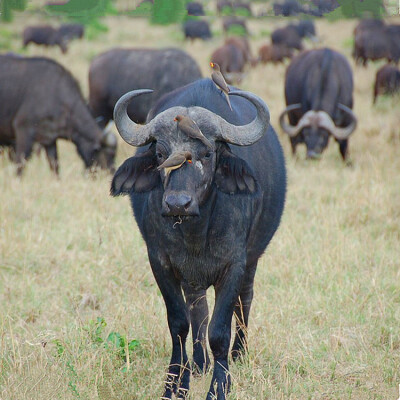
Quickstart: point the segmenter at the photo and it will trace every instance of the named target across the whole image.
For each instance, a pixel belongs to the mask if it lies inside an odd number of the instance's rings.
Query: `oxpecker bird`
[[[197,139],[201,141],[203,144],[212,149],[213,147],[210,141],[205,137],[196,123],[196,122],[187,116],[179,115],[177,115],[173,120],[178,122],[178,128],[183,132],[189,137],[193,139]]]
[[[168,182],[170,172],[174,170],[179,168],[187,161],[189,162],[187,163],[192,163],[192,154],[188,151],[179,151],[170,155],[162,164],[157,167],[158,170],[164,169],[166,177],[164,184],[166,186]]]
[[[232,109],[229,98],[229,94],[228,94],[230,90],[226,83],[226,82],[221,72],[220,67],[217,63],[210,62],[210,66],[212,67],[213,71],[211,75],[211,77],[216,86],[222,90],[226,96],[227,102],[231,110],[233,110]]]

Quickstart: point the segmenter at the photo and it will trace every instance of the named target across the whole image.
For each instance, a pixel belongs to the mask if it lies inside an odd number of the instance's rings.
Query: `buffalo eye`
[[[157,152],[156,155],[158,160],[164,159],[163,158],[163,156],[161,152]]]
[[[210,159],[212,155],[212,152],[211,151],[207,151],[209,152],[205,153],[204,158],[206,159]]]

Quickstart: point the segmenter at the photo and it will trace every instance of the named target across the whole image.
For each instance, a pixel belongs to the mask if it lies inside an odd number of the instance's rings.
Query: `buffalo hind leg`
[[[184,283],[183,287],[187,304],[190,314],[190,321],[192,330],[193,342],[193,373],[204,373],[209,369],[210,361],[208,354],[206,341],[208,321],[208,308],[206,294],[206,290],[197,290]]]
[[[58,156],[56,142],[46,146],[45,147],[46,154],[50,168],[58,177],[59,175],[59,171]]]
[[[31,129],[22,125],[16,122],[12,125],[15,133],[16,141],[15,149],[16,155],[15,159],[17,164],[17,175],[21,177],[26,162],[29,158],[31,154],[33,148],[34,138],[34,131]]]
[[[254,280],[257,264],[255,264],[246,268],[246,271],[238,300],[235,306],[234,314],[236,321],[236,333],[234,342],[231,351],[232,357],[234,361],[247,351],[247,331],[250,309],[252,305]]]
[[[189,315],[182,291],[180,283],[171,270],[172,269],[160,264],[158,257],[150,257],[150,262],[156,281],[163,296],[167,311],[168,324],[172,341],[172,353],[164,389],[163,399],[171,399],[174,392],[177,399],[186,399],[188,394],[190,378],[190,368],[186,351],[186,341],[189,330]]]
[[[231,325],[234,308],[240,292],[244,268],[243,264],[232,264],[222,279],[215,286],[215,305],[213,315],[208,330],[210,347],[212,351],[214,359],[214,368],[209,391],[205,400],[225,400],[230,390],[231,380],[229,373],[228,359],[231,335]]]

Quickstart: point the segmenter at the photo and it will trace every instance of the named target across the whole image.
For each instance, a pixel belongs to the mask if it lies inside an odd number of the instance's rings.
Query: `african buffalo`
[[[117,101],[122,95],[131,90],[151,86],[154,90],[153,94],[133,101],[128,110],[130,117],[136,122],[141,123],[145,122],[148,112],[156,100],[162,95],[197,79],[201,78],[201,72],[195,60],[182,50],[172,48],[168,49],[127,49],[115,48],[99,55],[92,61],[89,71],[89,104],[93,114],[99,121],[100,126],[104,126],[111,120],[114,107]]]
[[[246,62],[244,56],[242,52],[239,48],[232,44],[224,44],[213,52],[211,56],[210,61],[219,65],[222,73],[227,83],[231,83],[235,81],[239,82],[242,78],[243,73]]]
[[[249,41],[244,37],[231,37],[226,39],[225,43],[214,51],[211,56],[210,61],[218,64],[225,79],[229,83],[235,82],[240,82],[243,76],[244,69],[247,64],[254,65],[255,61],[252,56]]]
[[[276,29],[272,32],[271,37],[272,44],[277,45],[284,46],[288,48],[299,50],[303,50],[302,38],[299,34],[296,28],[292,25],[288,25],[288,26]]]
[[[188,15],[193,16],[203,16],[205,15],[204,11],[203,6],[201,3],[194,1],[186,4],[186,8]]]
[[[348,157],[348,138],[356,127],[357,120],[351,109],[353,105],[353,80],[351,67],[345,57],[337,52],[326,48],[303,52],[293,59],[286,72],[285,81],[285,95],[287,107],[280,116],[280,123],[283,130],[289,135],[294,155],[298,143],[306,143],[308,158],[318,158],[328,144],[330,134],[338,141],[343,161]],[[285,114],[288,114],[290,125],[285,122]]]
[[[361,63],[366,67],[368,60],[376,61],[375,60],[385,59],[389,62],[393,61],[397,64],[400,59],[400,26],[391,24],[387,26],[384,21],[379,19],[366,19],[360,21],[354,30],[354,46],[352,54],[357,64]]]
[[[400,92],[400,70],[395,66],[388,64],[383,66],[377,71],[376,76],[374,87],[373,103],[375,104],[378,95],[383,94],[388,94],[392,95],[396,93]]]
[[[225,33],[230,33],[232,30],[235,34],[235,30],[245,35],[248,35],[248,31],[246,21],[244,18],[236,17],[237,16],[233,16],[229,17],[224,17],[223,20],[223,29]]]
[[[267,44],[260,47],[258,54],[259,54],[259,62],[266,63],[270,62],[274,63],[282,62],[283,64],[285,58],[291,59],[293,56],[293,50],[284,46],[269,44]]]
[[[218,0],[217,3],[217,10],[218,14],[222,14],[223,13],[231,15],[232,14],[251,16],[252,16],[252,12],[250,3],[246,1],[223,0]]]
[[[296,29],[298,33],[301,38],[314,38],[316,35],[315,25],[313,21],[311,20],[304,19],[299,21],[295,24],[290,24]]]
[[[25,47],[31,42],[39,45],[50,46],[59,46],[63,54],[67,52],[67,40],[60,34],[59,30],[51,26],[44,25],[42,26],[30,26],[25,28],[23,32],[23,47]]]
[[[75,39],[79,39],[83,38],[85,27],[84,29],[84,25],[80,24],[72,24],[70,23],[66,24],[61,24],[58,30],[60,35],[67,41],[69,41]]]
[[[202,20],[195,20],[191,19],[184,22],[183,27],[183,31],[186,39],[192,39],[190,40],[199,39],[206,40],[211,39],[212,35],[208,21]]]
[[[269,111],[264,102],[252,93],[236,90],[230,92],[233,111],[230,110],[223,94],[210,79],[202,79],[164,96],[149,114],[147,126],[138,126],[127,117],[126,109],[132,98],[150,92],[146,90],[132,91],[121,98],[115,107],[115,121],[122,138],[133,146],[147,146],[122,164],[113,178],[110,192],[113,196],[129,194],[137,223],[146,243],[152,271],[165,301],[172,344],[172,351],[163,398],[171,399],[174,392],[179,399],[185,399],[189,388],[190,370],[186,347],[186,339],[191,325],[193,341],[193,367],[199,372],[205,372],[210,364],[206,343],[207,327],[209,344],[214,358],[214,368],[207,399],[225,400],[231,384],[228,363],[232,316],[237,320],[235,339],[231,351],[235,360],[247,349],[247,326],[253,294],[253,286],[257,263],[278,227],[284,205],[286,181],[283,153],[275,132],[269,123]],[[207,146],[204,141],[190,138],[175,120],[177,115],[186,116],[193,120],[212,146]],[[168,174],[159,165],[183,152],[188,161]],[[212,285],[215,289],[215,308],[209,324],[206,291]]]
[[[281,15],[286,16],[295,16],[302,12],[303,8],[301,4],[300,4],[295,0],[286,0],[283,2],[277,2],[273,3],[273,7],[274,15],[277,16]]]
[[[69,72],[63,67],[54,61],[43,57],[18,57],[1,55],[0,60],[0,128],[0,146],[7,146],[16,151],[15,160],[18,164],[17,173],[21,174],[24,166],[25,160],[29,158],[34,143],[39,143],[45,148],[50,167],[58,175],[58,159],[56,143],[57,139],[69,139],[76,145],[78,153],[87,167],[97,163],[102,167],[113,169],[117,143],[115,136],[111,133],[102,133],[91,114],[83,98],[78,84]]]

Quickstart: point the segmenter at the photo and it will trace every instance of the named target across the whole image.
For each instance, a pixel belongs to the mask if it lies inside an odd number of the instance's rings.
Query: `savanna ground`
[[[291,156],[287,138],[278,128],[278,117],[284,106],[283,89],[285,65],[260,65],[248,72],[240,87],[255,92],[267,102],[287,158],[288,180],[287,203],[280,228],[259,264],[249,328],[249,354],[242,362],[231,365],[233,386],[229,399],[247,400],[310,399],[397,399],[400,380],[400,120],[398,99],[383,98],[372,108],[372,85],[379,62],[364,68],[355,66],[351,58],[352,31],[357,21],[330,22],[318,19],[315,24],[323,46],[329,46],[344,53],[350,60],[355,76],[355,112],[359,119],[358,128],[350,140],[351,168],[341,161],[336,143],[332,142],[319,162],[306,161],[301,147],[297,159]],[[112,199],[108,194],[111,177],[104,172],[88,177],[72,143],[60,142],[59,146],[61,175],[57,180],[50,172],[44,154],[32,157],[21,180],[15,176],[15,167],[4,153],[0,160],[0,400],[92,399],[109,400],[159,398],[170,353],[170,339],[163,300],[152,276],[144,243],[135,224],[127,198]],[[29,47],[25,54],[51,56],[70,69],[79,81],[86,97],[88,65],[94,55],[113,46],[182,47],[197,60],[205,76],[209,74],[208,60],[211,53],[223,40],[220,21],[215,17],[211,26],[217,37],[208,42],[184,42],[177,26],[153,27],[144,20],[118,16],[104,19],[109,31],[93,40],[74,41],[65,56],[56,48]],[[2,35],[8,37],[9,49],[21,52],[20,34],[25,25],[46,22],[41,14],[25,12],[12,23],[1,27]],[[249,21],[253,51],[269,40],[269,32],[288,20],[268,18]],[[210,373],[203,377],[192,379],[190,399],[204,399],[211,377]],[[117,161],[117,166],[134,151],[120,140]]]

